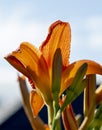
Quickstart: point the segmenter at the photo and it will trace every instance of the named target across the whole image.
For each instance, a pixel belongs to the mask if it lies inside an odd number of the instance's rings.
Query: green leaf
[[[60,48],[58,48],[55,53],[54,56],[52,67],[52,93],[59,93],[60,91],[61,82],[62,68],[62,57]]]
[[[77,71],[72,83],[68,89],[66,91],[66,97],[65,101],[62,106],[61,109],[61,111],[63,111],[67,105],[75,100],[80,94],[84,89],[86,86],[86,79],[83,79],[86,73],[88,65],[86,64],[88,63],[84,63],[78,70],[79,71]]]

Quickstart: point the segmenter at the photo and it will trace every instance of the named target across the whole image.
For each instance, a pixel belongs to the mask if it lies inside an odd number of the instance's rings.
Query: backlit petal
[[[14,51],[10,54],[5,57],[6,60],[18,70],[22,73],[27,76],[28,74],[27,75],[27,70],[23,69],[26,68],[28,66],[35,71],[36,71],[36,75],[38,70],[37,65],[39,61],[39,59],[41,55],[40,51],[32,45],[29,43],[25,42],[21,44],[19,49],[18,49],[15,51]]]
[[[49,101],[52,101],[52,96],[51,91],[49,78],[46,76],[46,73],[42,75],[39,76],[41,77],[36,77],[35,73],[28,67],[27,68],[27,69],[31,75],[32,76],[32,80],[35,84],[35,88],[39,91],[41,95],[44,99],[47,104]]]
[[[15,58],[16,56],[16,60],[17,58],[25,67],[29,67],[28,66],[33,70],[34,70],[34,71],[38,76],[38,65],[39,59],[41,55],[39,51],[40,50],[36,50],[38,49],[36,48],[29,43],[24,42],[24,43],[21,44],[19,49],[13,52],[12,54]]]
[[[64,22],[60,21],[57,21],[50,26],[48,35],[46,39],[41,46],[40,49],[42,51],[43,55],[45,58],[49,66],[50,65],[51,67],[53,58],[55,52],[57,48],[60,48],[61,50],[62,56],[63,66],[67,66],[68,64],[69,57],[70,53],[70,46],[71,36],[71,32],[69,23]]]
[[[31,91],[30,96],[30,102],[32,110],[34,116],[37,116],[40,111],[42,108],[44,104],[44,102],[41,96],[35,91]]]
[[[48,75],[48,70],[47,65],[42,55],[41,56],[41,52],[35,47],[32,44],[25,42],[21,44],[19,49],[13,52],[9,55],[6,57],[7,61],[11,64],[22,73],[28,77],[29,73],[31,75],[28,71],[27,69],[23,69],[23,68],[27,68],[28,67],[32,70],[36,77],[36,78],[42,75],[43,73]]]
[[[62,92],[71,84],[74,77],[78,69],[83,63],[87,63],[88,64],[88,68],[86,74],[86,75],[91,74],[98,74],[102,75],[102,66],[99,64],[93,61],[89,60],[81,60],[77,61],[71,64],[67,67],[63,73],[62,77],[61,92]]]
[[[29,73],[25,68],[25,67],[16,57],[11,54],[8,55],[4,58],[16,69],[26,76],[29,77]]]

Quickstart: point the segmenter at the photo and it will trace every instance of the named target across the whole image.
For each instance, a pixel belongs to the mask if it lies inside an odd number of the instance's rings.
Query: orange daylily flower
[[[88,67],[86,75],[89,74],[102,74],[102,66],[99,64],[93,61],[87,60],[80,60],[71,64],[69,64],[70,49],[71,35],[71,31],[70,26],[67,22],[57,21],[50,26],[48,35],[46,39],[42,44],[39,49],[38,49],[30,43],[26,42],[21,43],[20,48],[5,57],[6,60],[19,71],[29,78],[35,85],[36,91],[38,93],[30,95],[35,95],[31,97],[31,103],[34,109],[33,113],[36,115],[38,115],[37,114],[43,105],[45,100],[47,104],[53,100],[52,92],[51,90],[52,84],[51,86],[52,78],[52,64],[54,55],[57,49],[60,48],[62,57],[62,76],[61,83],[60,96],[72,82],[73,79],[78,69],[83,63],[87,63],[88,65]],[[37,99],[42,100],[38,102],[40,103],[37,108],[36,110],[36,108],[37,102],[35,106],[32,102],[33,101],[34,101],[38,98],[36,97],[40,97]],[[32,97],[33,98],[35,99],[32,100]],[[44,98],[44,102],[43,100]]]

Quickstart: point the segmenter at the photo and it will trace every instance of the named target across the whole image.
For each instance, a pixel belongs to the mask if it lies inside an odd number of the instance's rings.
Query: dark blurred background
[[[8,119],[0,126],[0,130],[32,130],[32,129],[25,113],[23,107],[22,107]],[[76,113],[74,114],[79,114],[81,113],[82,115],[83,111],[83,94],[81,94],[72,104],[74,112]],[[39,115],[43,120],[46,124],[47,122],[47,112],[46,107],[44,107],[39,114]],[[63,127],[62,125],[62,129],[64,130]]]

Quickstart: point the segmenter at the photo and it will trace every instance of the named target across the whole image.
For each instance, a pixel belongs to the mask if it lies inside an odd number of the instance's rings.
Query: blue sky
[[[52,22],[53,22],[59,19],[63,21],[66,21],[70,23],[72,33],[71,50],[70,60],[71,62],[79,59],[89,59],[94,60],[102,64],[102,56],[101,52],[102,48],[102,1],[100,0],[94,1],[96,0],[84,0],[86,1],[79,0],[75,1],[75,0],[42,0],[15,0],[17,1],[11,0],[0,0],[0,72],[1,76],[0,81],[0,105],[3,105],[0,109],[0,111],[4,110],[5,106],[11,103],[14,107],[14,102],[12,99],[16,100],[20,100],[18,85],[16,80],[17,78],[17,71],[8,64],[3,58],[5,55],[14,50],[18,47],[20,43],[24,41],[28,41],[32,43],[38,47],[45,39],[47,34],[48,28]],[[6,105],[3,103],[6,102]]]

